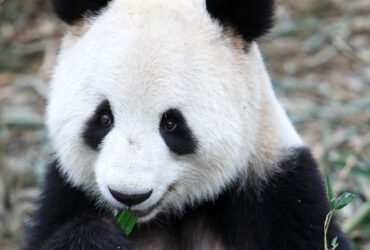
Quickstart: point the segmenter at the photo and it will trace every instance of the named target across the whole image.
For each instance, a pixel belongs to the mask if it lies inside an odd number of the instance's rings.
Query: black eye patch
[[[110,132],[113,127],[114,123],[114,119],[109,102],[105,100],[98,106],[93,115],[88,121],[85,128],[83,135],[84,142],[90,147],[95,150],[97,150],[99,146],[102,142],[106,135]]]
[[[179,155],[183,155],[192,154],[196,152],[197,142],[192,133],[192,132],[186,122],[185,118],[179,110],[175,109],[170,109],[163,113],[160,123],[160,133],[164,140],[166,144],[170,149],[173,152]]]

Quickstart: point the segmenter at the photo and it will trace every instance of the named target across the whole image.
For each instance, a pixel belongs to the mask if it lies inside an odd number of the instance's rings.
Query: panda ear
[[[52,3],[54,10],[59,17],[61,19],[67,23],[72,25],[73,24],[84,17],[86,15],[91,14],[93,15],[98,13],[102,8],[106,7],[110,0],[52,0]]]
[[[206,0],[207,9],[211,16],[219,21],[224,26],[232,26],[248,43],[260,37],[268,32],[273,25],[274,13],[274,0]]]

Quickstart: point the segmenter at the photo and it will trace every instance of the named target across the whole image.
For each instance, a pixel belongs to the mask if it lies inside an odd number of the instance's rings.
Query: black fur
[[[91,14],[93,15],[99,12],[102,8],[106,7],[110,0],[52,0],[53,7],[57,15],[64,21],[69,24],[73,24],[82,18],[87,14]]]
[[[292,157],[280,163],[281,172],[270,178],[259,191],[253,186],[242,186],[238,180],[227,189],[213,202],[206,202],[195,207],[188,207],[182,217],[159,215],[156,221],[136,227],[132,236],[132,244],[146,236],[150,236],[159,232],[164,234],[171,242],[168,249],[199,249],[194,242],[198,242],[208,234],[203,232],[210,232],[220,240],[226,249],[241,250],[320,250],[324,249],[323,237],[323,228],[325,217],[329,210],[322,181],[316,165],[309,151],[304,149],[297,149]],[[122,249],[129,248],[129,244],[112,223],[109,213],[97,210],[94,206],[94,201],[90,199],[80,191],[67,184],[58,172],[55,165],[52,165],[48,175],[41,206],[36,216],[36,223],[31,232],[28,249],[38,249],[42,246],[47,249],[75,249],[107,249],[111,246],[120,245]],[[328,237],[329,243],[337,235],[339,246],[336,250],[347,250],[351,249],[347,241],[333,221],[330,227]],[[150,250],[150,242],[146,241]]]
[[[184,117],[180,111],[176,109],[170,109],[165,112],[161,120],[160,125],[160,133],[164,139],[168,147],[175,153],[179,155],[193,154],[196,150],[197,142],[193,135],[193,134],[186,121]],[[177,128],[172,132],[166,132],[164,128],[167,120],[172,120],[177,123]]]
[[[105,100],[98,106],[94,114],[89,120],[87,124],[83,134],[83,138],[86,144],[92,148],[92,149],[97,150],[105,137],[110,131],[112,128],[114,123],[114,119],[109,102]],[[106,114],[110,116],[112,120],[112,122],[111,126],[107,127],[102,126],[100,119],[103,114]]]
[[[273,24],[274,10],[274,0],[207,0],[206,2],[208,10],[212,17],[220,21],[225,26],[232,26],[248,43],[260,37],[269,31]]]
[[[236,249],[249,249],[268,250],[272,249],[291,250],[320,250],[324,249],[323,235],[324,237],[323,227],[326,215],[329,211],[329,208],[322,179],[309,150],[303,148],[297,150],[291,158],[280,163],[280,167],[283,171],[270,179],[264,186],[261,191],[257,191],[254,186],[247,186],[242,189],[237,185],[226,191],[215,204],[208,207],[209,211],[216,220],[211,219],[213,224],[224,238],[227,245]],[[334,222],[330,227],[328,237],[329,243],[336,236],[338,236],[340,246],[336,250],[350,250],[348,243]]]
[[[107,249],[117,249],[118,245],[122,249],[126,249],[131,244],[125,238],[119,228],[114,224],[111,213],[107,211],[97,209],[95,201],[87,196],[83,192],[67,183],[57,168],[57,163],[53,163],[49,168],[46,177],[46,181],[43,190],[42,196],[39,202],[40,207],[34,217],[34,224],[28,231],[28,243],[25,250],[43,249],[47,250],[86,249],[100,250]]]

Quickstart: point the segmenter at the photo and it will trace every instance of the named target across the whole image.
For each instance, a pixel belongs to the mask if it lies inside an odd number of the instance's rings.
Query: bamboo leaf
[[[337,210],[339,210],[346,206],[354,200],[356,196],[355,194],[347,192],[345,192],[337,198],[335,199],[335,203],[334,208]]]
[[[115,220],[115,224],[118,225],[125,235],[128,236],[130,235],[137,221],[137,217],[134,215],[126,208],[127,209],[123,209],[116,215]]]
[[[331,183],[329,176],[327,176],[326,179],[326,185],[327,197],[329,202],[330,208],[331,210],[335,209],[335,205],[333,191]]]

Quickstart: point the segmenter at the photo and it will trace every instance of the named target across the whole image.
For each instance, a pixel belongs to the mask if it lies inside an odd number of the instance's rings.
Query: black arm
[[[215,226],[224,237],[225,241],[232,249],[285,250],[324,250],[324,222],[329,208],[322,179],[315,162],[308,149],[302,148],[296,150],[289,159],[282,161],[279,165],[281,172],[275,174],[258,188],[254,185],[243,188],[231,188],[221,196],[216,206],[212,206],[213,217],[217,218]],[[336,250],[347,250],[351,249],[347,240],[333,220],[329,228],[328,237],[329,245],[334,237],[338,237],[339,246]]]
[[[85,195],[85,193],[69,184],[58,170],[56,162],[49,166],[42,195],[39,201],[39,207],[33,218],[33,223],[28,232],[28,239],[26,249],[49,249],[47,250],[58,249],[128,249],[129,243],[120,230],[114,223],[112,214],[107,211],[97,209],[94,200]]]

